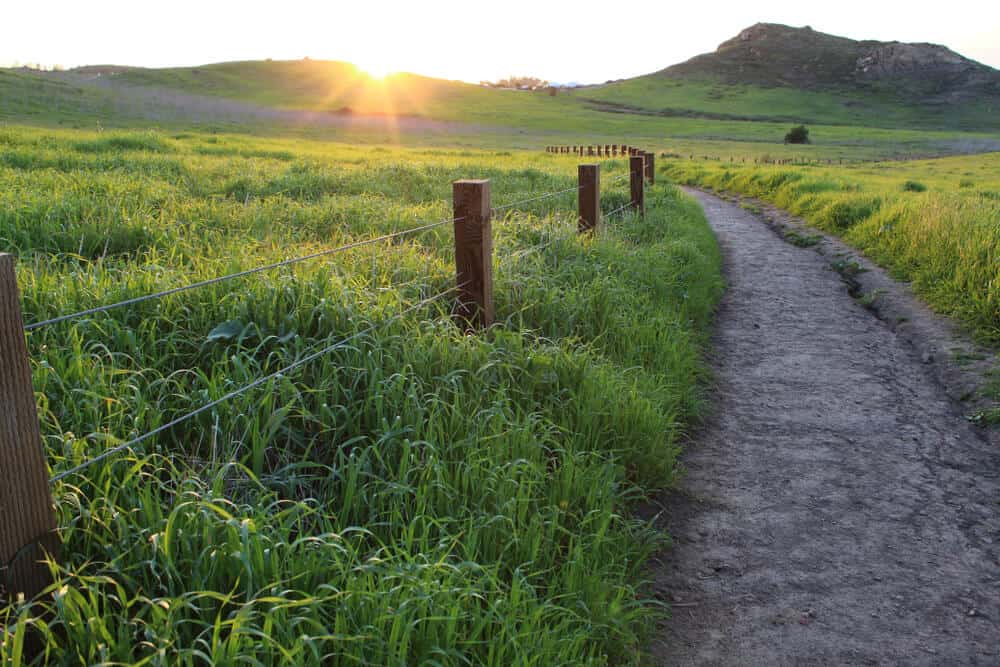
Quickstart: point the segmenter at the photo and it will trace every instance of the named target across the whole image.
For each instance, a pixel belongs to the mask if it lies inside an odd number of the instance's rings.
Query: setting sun
[[[367,63],[358,65],[359,70],[373,79],[382,80],[392,75],[395,71],[388,66],[382,63]]]

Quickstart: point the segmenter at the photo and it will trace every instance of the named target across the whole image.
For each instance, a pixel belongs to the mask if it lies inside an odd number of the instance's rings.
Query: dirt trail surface
[[[675,540],[652,574],[657,593],[669,601],[674,613],[651,650],[658,665],[1000,665],[1000,451],[966,420],[932,374],[928,358],[852,298],[826,255],[789,244],[753,214],[711,195],[690,191],[702,204],[724,251],[729,288],[719,312],[715,344],[716,414],[685,456],[686,476],[679,491],[666,499],[664,524]]]

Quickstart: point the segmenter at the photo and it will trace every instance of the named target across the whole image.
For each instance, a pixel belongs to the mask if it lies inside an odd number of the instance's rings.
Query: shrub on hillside
[[[832,202],[822,209],[817,216],[817,222],[821,227],[835,231],[845,230],[867,218],[880,209],[882,203],[880,198],[863,197],[865,198],[848,198]]]
[[[806,144],[810,143],[809,134],[809,130],[803,125],[794,127],[784,136],[784,144]]]
[[[917,181],[909,180],[903,183],[902,189],[907,192],[924,192],[927,190],[927,186]]]

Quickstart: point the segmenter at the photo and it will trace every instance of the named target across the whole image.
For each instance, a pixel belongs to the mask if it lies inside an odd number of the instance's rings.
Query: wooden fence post
[[[460,180],[453,183],[453,203],[455,240],[456,278],[458,289],[458,298],[454,314],[467,329],[480,329],[488,327],[494,322],[495,312],[493,300],[490,180]]]
[[[611,156],[611,146],[609,145],[605,145],[605,157],[607,157]]]
[[[654,184],[655,180],[655,171],[654,167],[655,161],[655,153],[651,152],[644,152],[645,164],[645,173],[647,180],[650,185]]]
[[[578,166],[578,232],[598,231],[601,221],[600,196],[600,164],[583,164]]]
[[[635,155],[630,157],[630,179],[631,201],[631,208],[643,216],[645,211],[644,202],[644,158],[640,155]]]
[[[59,540],[56,531],[56,520],[42,444],[16,277],[14,256],[0,253],[0,407],[0,503],[0,567],[3,575],[0,580],[3,591],[12,600],[22,593],[27,600],[38,594],[51,583],[50,571],[44,561],[45,555],[58,556]]]

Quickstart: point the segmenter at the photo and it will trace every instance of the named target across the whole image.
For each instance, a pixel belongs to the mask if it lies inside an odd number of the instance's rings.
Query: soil
[[[673,535],[674,546],[655,560],[650,575],[654,591],[673,608],[649,651],[655,665],[1000,665],[1000,452],[997,434],[973,427],[955,396],[975,384],[980,368],[964,366],[944,350],[976,348],[944,321],[927,311],[906,289],[860,258],[851,258],[865,269],[846,282],[832,265],[845,265],[843,244],[821,236],[810,248],[786,242],[787,226],[801,224],[786,214],[760,206],[770,223],[732,203],[693,189],[720,241],[729,288],[720,307],[714,344],[715,412],[684,456],[685,475],[677,490],[661,499],[660,524]],[[884,290],[876,300],[851,297],[874,289]]]

